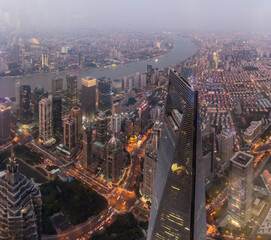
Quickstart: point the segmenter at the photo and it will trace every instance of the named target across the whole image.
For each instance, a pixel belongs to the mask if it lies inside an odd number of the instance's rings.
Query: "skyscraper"
[[[23,124],[30,124],[32,121],[32,116],[30,107],[31,89],[29,85],[21,85],[20,90],[20,122]]]
[[[219,148],[220,157],[223,163],[225,163],[226,168],[227,167],[229,166],[229,162],[231,158],[233,155],[233,134],[231,130],[229,129],[223,129],[220,135]]]
[[[53,97],[54,95],[58,95],[60,96],[62,95],[63,83],[63,78],[59,77],[55,77],[51,79],[51,89]]]
[[[158,131],[153,128],[152,131],[152,137],[150,141],[145,150],[144,164],[143,171],[143,184],[142,191],[143,195],[146,200],[151,201],[152,197],[154,183],[156,168],[157,161],[158,157],[159,135]]]
[[[58,133],[61,132],[62,124],[62,97],[57,95],[56,95],[52,97],[52,107],[53,123],[52,121],[53,127],[53,131],[54,133]]]
[[[35,121],[39,121],[39,104],[40,100],[44,97],[44,90],[42,86],[40,85],[38,85],[34,90],[34,119]]]
[[[112,133],[116,136],[120,133],[121,129],[121,115],[117,114],[113,114],[111,117],[111,129]]]
[[[75,143],[77,143],[82,130],[82,115],[80,107],[76,106],[71,109],[71,117],[73,120],[75,124]]]
[[[105,164],[106,166],[105,175],[106,179],[110,180],[114,183],[116,183],[119,179],[122,163],[122,146],[120,140],[116,138],[113,136],[107,144],[106,147],[106,160]]]
[[[89,123],[87,123],[83,125],[83,160],[82,164],[85,170],[86,170],[91,166],[92,162],[92,130],[93,132],[92,125]]]
[[[162,134],[159,146],[159,152],[152,200],[152,204],[147,240],[153,240],[160,239],[175,240],[179,239],[184,240],[201,240],[206,239],[206,222],[205,199],[205,192],[203,176],[201,140],[200,123],[198,115],[198,94],[188,82],[175,71],[169,70],[169,76],[168,95],[166,100],[165,113],[163,120]]]
[[[75,145],[75,128],[76,128],[74,120],[70,118],[66,118],[63,123],[64,127],[64,139],[63,144],[70,149],[72,149]]]
[[[46,53],[42,54],[42,69],[46,68],[44,67],[49,67],[48,55],[49,54]]]
[[[52,99],[50,98],[43,98],[39,103],[39,138],[44,142],[48,141],[51,137],[52,138],[53,133],[53,129],[52,120],[53,119],[52,112]]]
[[[147,85],[150,85],[151,83],[151,77],[154,72],[154,68],[153,70],[152,65],[147,65],[147,69],[146,80]]]
[[[7,166],[6,172],[0,175],[0,240],[21,239],[30,239],[32,240],[41,239],[41,194],[38,186],[28,179],[18,171],[18,165],[16,162],[16,160],[11,157]]]
[[[10,121],[11,123],[10,114],[10,107],[2,106],[0,104],[0,143],[6,141],[10,138]]]
[[[96,141],[101,142],[99,143],[105,144],[105,143],[107,139],[107,133],[108,119],[106,117],[104,112],[100,112],[97,117],[96,128]]]
[[[96,79],[88,76],[89,77],[82,78],[82,93],[81,97],[82,109],[83,122],[88,121],[88,122],[92,122],[95,120],[96,104]]]
[[[67,104],[69,108],[71,108],[77,105],[77,76],[73,75],[68,75],[66,76],[67,84]]]
[[[231,158],[230,163],[229,191],[228,210],[228,216],[229,222],[238,227],[244,227],[246,223],[250,220],[252,203],[253,183],[253,170],[254,157],[251,155],[244,152],[239,151]]]
[[[141,78],[141,74],[138,72],[137,72],[134,78],[134,87],[135,89],[139,89],[140,87]]]
[[[16,80],[15,85],[15,91],[16,105],[18,108],[20,105],[20,93],[21,81],[20,80]]]
[[[110,116],[112,112],[111,92],[110,89],[110,79],[103,78],[99,78],[98,81],[98,109],[106,114],[106,116]]]

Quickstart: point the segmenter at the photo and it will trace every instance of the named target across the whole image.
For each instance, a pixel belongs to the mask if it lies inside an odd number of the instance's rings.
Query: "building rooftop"
[[[241,151],[237,152],[231,159],[231,161],[232,161],[244,167],[246,167],[252,160],[253,162],[254,156],[251,155]]]

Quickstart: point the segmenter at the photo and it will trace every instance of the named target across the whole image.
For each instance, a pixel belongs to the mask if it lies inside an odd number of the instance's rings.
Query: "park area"
[[[104,197],[100,195],[95,191],[90,188],[77,180],[73,180],[72,182],[63,182],[58,179],[50,182],[42,185],[40,188],[42,196],[42,226],[44,234],[55,234],[55,231],[52,225],[50,218],[53,214],[62,212],[71,224],[75,225],[79,224],[85,221],[90,217],[98,214],[107,207],[107,201]]]

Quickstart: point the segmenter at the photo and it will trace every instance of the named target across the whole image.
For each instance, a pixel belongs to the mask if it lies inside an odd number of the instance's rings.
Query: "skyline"
[[[232,0],[222,2],[211,0],[202,1],[198,0],[191,1],[185,0],[172,0],[169,2],[158,0],[139,1],[133,2],[121,0],[111,1],[107,0],[101,1],[92,1],[80,0],[75,2],[70,0],[65,1],[64,5],[62,1],[28,0],[17,2],[14,0],[0,0],[0,18],[4,24],[15,27],[18,30],[39,30],[52,31],[56,30],[69,31],[80,28],[91,29],[116,29],[123,28],[143,30],[152,29],[173,31],[171,30],[224,31],[239,31],[252,32],[271,31],[269,24],[271,17],[268,10],[271,8],[271,2],[266,0],[256,1],[251,0],[247,1],[241,0],[236,2]]]

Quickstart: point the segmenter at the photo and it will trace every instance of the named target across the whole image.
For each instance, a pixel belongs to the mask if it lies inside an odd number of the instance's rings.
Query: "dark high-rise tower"
[[[30,124],[32,121],[32,116],[30,107],[31,89],[29,85],[22,85],[20,88],[20,120],[22,124]]]
[[[95,120],[96,104],[96,79],[91,77],[84,77],[86,78],[82,78],[82,93],[81,98],[82,108],[83,122],[92,122]]]
[[[63,79],[60,77],[55,77],[51,79],[51,87],[52,95],[60,95],[60,96],[62,95],[63,83]]]
[[[10,107],[2,106],[0,104],[0,143],[1,143],[8,140],[10,137],[10,125],[11,121],[10,116]]]
[[[86,170],[91,166],[92,162],[92,126],[88,121],[84,126],[83,124],[83,159],[82,164],[85,170]]]
[[[67,104],[69,108],[71,108],[77,105],[77,76],[73,75],[68,75],[66,76],[67,84]]]
[[[108,120],[105,116],[105,114],[104,112],[100,112],[97,117],[96,128],[96,141],[101,142],[99,143],[105,144],[105,143],[107,139],[107,133]]]
[[[206,240],[206,223],[205,196],[202,155],[201,142],[200,121],[198,117],[198,94],[188,82],[174,71],[170,69],[169,78],[168,93],[163,121],[162,134],[159,147],[159,152],[153,193],[151,213],[147,240],[165,239],[170,240]]]
[[[98,109],[106,114],[106,116],[110,116],[112,111],[111,95],[110,88],[110,79],[102,78],[101,77],[98,81]]]
[[[53,132],[55,133],[59,133],[61,132],[62,120],[62,98],[63,97],[55,95],[57,96],[53,96],[52,101],[52,106],[53,124]]]
[[[35,121],[38,121],[39,119],[39,104],[40,100],[44,97],[44,90],[42,86],[40,85],[38,85],[34,90],[34,117]]]
[[[151,77],[154,72],[154,68],[153,70],[152,65],[147,65],[147,69],[146,80],[147,85],[150,85],[151,83]]]

